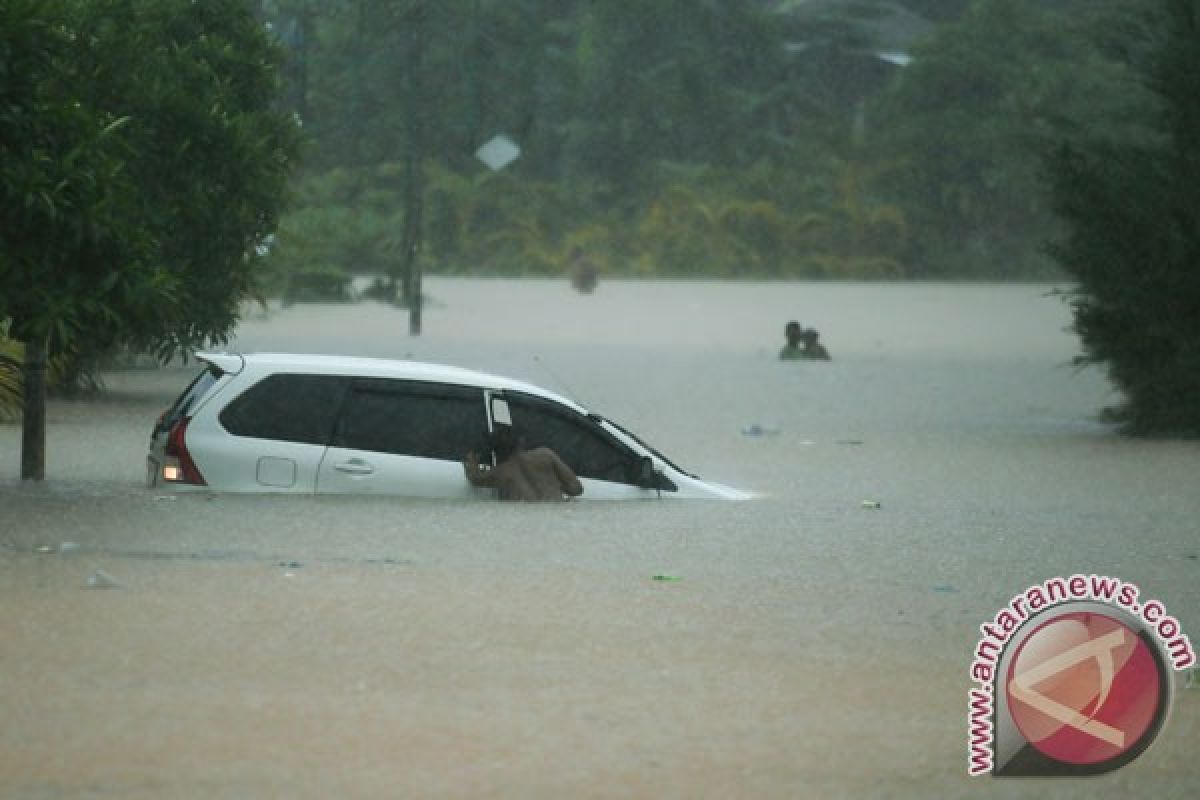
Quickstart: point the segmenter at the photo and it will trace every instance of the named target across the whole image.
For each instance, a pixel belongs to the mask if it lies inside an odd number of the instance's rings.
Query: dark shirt
[[[801,358],[816,360],[831,360],[830,355],[823,345],[817,343],[810,345],[806,345],[802,352]]]

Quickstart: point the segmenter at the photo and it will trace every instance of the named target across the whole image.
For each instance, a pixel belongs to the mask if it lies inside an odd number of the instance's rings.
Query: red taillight
[[[165,454],[168,458],[168,462],[163,468],[163,476],[167,481],[199,485],[207,484],[188,452],[185,441],[185,434],[190,418],[184,416],[172,428],[169,433],[165,448]],[[171,458],[175,460],[175,464],[170,463]]]

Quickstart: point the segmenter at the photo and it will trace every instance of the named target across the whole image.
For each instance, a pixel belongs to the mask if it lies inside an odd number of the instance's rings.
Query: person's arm
[[[563,493],[571,497],[577,497],[583,494],[583,487],[577,476],[569,466],[565,464],[557,454],[552,452],[552,461],[553,467]]]
[[[467,453],[463,463],[464,471],[466,478],[473,486],[477,486],[491,488],[495,487],[495,477],[492,470],[484,469],[479,463],[475,452],[472,451]]]

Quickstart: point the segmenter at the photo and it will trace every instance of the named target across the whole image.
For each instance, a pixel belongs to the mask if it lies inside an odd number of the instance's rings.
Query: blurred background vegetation
[[[420,268],[429,273],[561,275],[568,253],[578,245],[609,275],[741,278],[1045,278],[1059,275],[1043,244],[1058,233],[1041,168],[1046,151],[1084,134],[1120,142],[1146,139],[1154,101],[1135,76],[1130,61],[1150,40],[1143,21],[1151,0],[604,0],[456,0],[448,2],[361,0],[263,0],[261,13],[284,52],[285,103],[301,122],[307,143],[291,201],[270,253],[267,285],[275,291],[326,285],[358,273],[403,274],[406,178],[416,157],[423,169]],[[476,149],[501,134],[521,147],[520,158],[495,172],[475,157]]]
[[[419,332],[421,274],[562,275],[573,252],[609,275],[652,277],[894,279],[1075,279],[1071,301],[1086,363],[1103,363],[1129,402],[1117,416],[1137,431],[1200,431],[1200,279],[1200,147],[1200,0],[205,0],[8,0],[0,5],[0,100],[0,202],[7,225],[0,227],[0,415],[14,410],[21,362],[59,388],[91,388],[99,360],[123,353],[169,356],[226,341],[249,302],[357,299],[351,278],[374,275],[373,295],[410,304],[410,331]],[[480,148],[500,137],[521,150],[516,160],[487,164]]]

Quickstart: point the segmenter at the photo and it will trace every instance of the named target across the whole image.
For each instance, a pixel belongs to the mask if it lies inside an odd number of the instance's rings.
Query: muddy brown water
[[[145,447],[152,421],[195,372],[194,366],[108,373],[104,398],[51,404],[46,484],[20,485],[17,427],[0,427],[0,798],[419,797],[1195,797],[1200,790],[1200,691],[1180,689],[1166,728],[1148,753],[1113,775],[1085,781],[1007,781],[966,778],[966,671],[982,624],[1024,587],[1053,575],[1095,572],[1134,581],[1200,636],[1200,445],[1123,439],[1095,421],[1096,410],[1116,400],[1102,373],[1065,367],[1076,349],[1066,308],[1041,285],[735,284],[607,281],[586,297],[559,281],[433,279],[422,337],[408,337],[406,314],[372,304],[296,307],[246,319],[234,348],[417,358],[500,372],[557,390],[626,425],[694,473],[760,493],[752,502],[573,503],[549,508],[380,498],[170,495],[143,489]],[[781,363],[775,358],[789,318],[820,329],[832,363]],[[98,569],[119,584],[108,590],[84,588]]]

